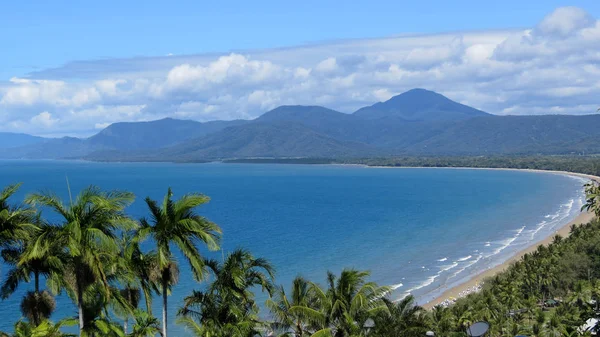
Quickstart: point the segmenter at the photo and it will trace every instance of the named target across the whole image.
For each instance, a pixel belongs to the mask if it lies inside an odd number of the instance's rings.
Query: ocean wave
[[[530,240],[533,240],[536,234],[548,224],[548,222],[547,221],[543,221],[537,224],[535,229],[528,231],[528,232],[530,235]]]
[[[570,199],[567,203],[560,205],[563,206],[564,206],[568,208],[568,211],[570,211],[575,201],[574,199]]]
[[[452,269],[458,266],[460,264],[457,262],[452,263],[454,264],[443,266],[441,267],[440,272],[444,272]]]
[[[389,286],[392,291],[393,291],[403,286],[403,284],[401,283],[397,283],[399,284],[396,284]]]
[[[548,221],[544,220],[536,225],[535,229],[528,231],[529,233],[530,240],[534,240],[536,235],[543,229],[548,226],[552,228],[558,225],[564,224],[565,219],[569,217],[574,206],[576,202],[575,198],[568,201],[560,205],[559,209],[556,213],[549,215],[544,216]],[[581,200],[577,200],[578,202],[582,202]]]
[[[492,254],[487,255],[486,258],[489,257],[493,256],[498,254],[510,246],[513,242],[517,240],[523,232],[525,230],[526,226],[524,226],[519,229],[515,230],[516,234],[512,237],[499,241],[500,247],[493,251]]]
[[[438,274],[428,277],[427,279],[416,286],[406,291],[405,296],[415,291],[428,286],[432,284],[440,275],[439,272]]]
[[[491,246],[491,242],[487,241],[489,242],[486,242],[484,246],[487,247]]]
[[[448,258],[446,257],[436,260],[439,262],[442,262],[447,261]]]
[[[476,259],[473,260],[468,263],[460,269],[454,273],[451,277],[452,278],[456,277],[457,276],[468,268],[472,266],[478,262],[483,258],[483,254],[479,254]]]
[[[472,255],[468,255],[470,256],[463,257],[457,260],[457,262],[461,262],[466,261],[472,258]]]

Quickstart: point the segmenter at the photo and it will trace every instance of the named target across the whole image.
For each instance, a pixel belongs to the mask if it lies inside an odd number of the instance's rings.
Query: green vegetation
[[[0,193],[0,240],[1,256],[10,269],[5,275],[0,290],[3,299],[13,296],[19,284],[33,282],[33,290],[26,293],[21,303],[22,319],[16,322],[12,334],[0,333],[0,336],[62,337],[65,326],[79,326],[79,336],[167,336],[167,301],[170,290],[177,284],[180,262],[175,259],[172,249],[178,249],[189,265],[199,287],[177,305],[178,323],[186,327],[192,335],[206,337],[243,337],[266,336],[307,337],[397,337],[422,336],[431,329],[438,336],[465,336],[465,328],[477,320],[491,322],[491,336],[576,336],[584,334],[577,329],[589,318],[597,317],[600,298],[600,222],[595,220],[590,223],[572,227],[570,237],[556,237],[551,245],[540,247],[504,272],[488,280],[481,292],[469,295],[448,307],[437,306],[429,312],[416,305],[412,295],[393,303],[389,288],[369,281],[369,272],[347,269],[336,275],[328,272],[325,284],[320,285],[298,276],[289,288],[275,285],[275,268],[267,261],[243,249],[234,250],[220,261],[204,258],[200,252],[201,248],[218,249],[221,231],[218,226],[196,213],[197,208],[210,199],[202,194],[189,194],[175,200],[170,188],[161,203],[147,198],[148,216],[137,221],[126,214],[126,207],[135,199],[131,193],[119,191],[106,192],[94,187],[86,188],[66,203],[52,193],[30,194],[20,206],[8,201],[20,186],[14,184]],[[50,320],[56,306],[54,296],[66,292],[78,314],[55,323]],[[591,183],[587,185],[587,208],[599,214],[598,183]],[[163,300],[162,321],[151,312],[151,302],[154,295],[161,295]],[[262,291],[269,297],[265,304],[256,302],[255,291]],[[48,222],[45,211],[50,211],[61,219],[58,223]],[[142,250],[140,244],[147,239],[151,250]]]
[[[402,167],[444,167],[448,168],[457,167],[480,168],[503,168],[522,169],[551,170],[572,172],[600,176],[600,156],[476,156],[458,157],[452,156],[418,157],[408,156],[406,157],[393,157],[360,159],[338,160],[331,160],[331,163],[344,164],[357,164],[371,166]]]

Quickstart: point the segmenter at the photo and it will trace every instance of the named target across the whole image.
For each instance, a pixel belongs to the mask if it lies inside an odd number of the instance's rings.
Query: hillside
[[[74,159],[79,158],[99,148],[93,146],[81,139],[72,137],[62,137],[64,138],[53,139],[49,139],[42,142],[32,144],[19,147],[0,149],[0,158],[5,159],[65,159],[70,158]]]
[[[382,155],[383,151],[358,142],[341,141],[319,133],[299,123],[283,122],[266,123],[256,122],[240,126],[227,128],[211,135],[186,142],[174,147],[162,150],[155,156],[169,160],[182,161],[205,159],[243,158],[256,157],[351,157],[375,154]]]
[[[0,158],[9,159],[50,159],[83,158],[93,153],[120,153],[126,157],[138,151],[156,149],[172,146],[190,139],[204,136],[221,130],[229,126],[240,125],[248,122],[244,120],[200,122],[167,118],[148,122],[139,122],[117,123],[110,125],[95,135],[85,139],[70,137],[48,139],[25,145],[4,149],[0,148]]]
[[[217,121],[203,123],[169,118],[150,122],[114,123],[88,139],[67,138],[46,140],[8,149],[0,149],[0,158],[30,158],[41,159],[80,158],[92,160],[121,161],[197,161],[254,158],[341,158],[398,155],[483,155],[600,153],[596,143],[600,136],[600,115],[574,116],[549,115],[541,116],[495,116],[453,101],[437,93],[421,89],[414,89],[383,102],[359,110],[352,115],[319,106],[281,106],[265,113],[255,120]]]
[[[462,121],[453,125],[443,132],[405,149],[408,154],[463,155],[502,154],[559,154],[582,153],[599,153],[597,140],[600,139],[600,115],[571,116],[547,115],[545,116],[496,116],[480,117]]]
[[[245,123],[247,121],[215,121],[203,123],[189,120],[180,120],[169,118],[154,121],[144,122],[114,123],[86,140],[91,146],[101,148],[109,148],[117,150],[133,150],[158,148],[171,146],[189,139],[200,137],[210,133],[218,131],[226,127]]]
[[[29,145],[44,142],[45,138],[33,136],[27,134],[6,132],[0,132],[0,148],[11,148]]]

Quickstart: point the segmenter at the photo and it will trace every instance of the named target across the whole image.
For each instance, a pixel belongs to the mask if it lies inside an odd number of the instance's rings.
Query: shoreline
[[[463,297],[481,284],[486,279],[504,271],[511,265],[517,261],[521,260],[523,256],[536,250],[538,246],[550,244],[553,240],[554,236],[558,235],[566,238],[570,233],[571,226],[590,222],[596,216],[592,213],[588,212],[582,212],[574,219],[563,225],[557,230],[542,240],[534,243],[527,247],[519,251],[502,263],[472,276],[472,277],[462,283],[447,289],[442,294],[427,302],[418,304],[428,310],[452,298],[457,299]],[[528,172],[566,175],[600,182],[600,177],[591,175],[564,171],[541,170],[535,169],[490,168],[449,167],[400,167],[370,166],[364,165],[365,167],[374,168],[399,168],[404,169],[411,168],[448,169],[500,170],[523,171]]]

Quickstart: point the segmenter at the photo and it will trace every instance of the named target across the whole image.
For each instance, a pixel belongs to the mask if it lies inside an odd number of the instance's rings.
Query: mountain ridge
[[[154,121],[114,123],[87,139],[71,138],[43,139],[39,142],[8,149],[0,147],[0,158],[64,159],[75,158],[93,160],[144,161],[196,161],[251,158],[316,157],[366,157],[396,155],[471,155],[504,154],[557,154],[587,152],[598,152],[594,139],[600,136],[600,115],[576,116],[554,115],[532,116],[495,116],[453,101],[440,94],[423,89],[414,89],[382,102],[359,109],[351,115],[320,106],[302,105],[284,105],[266,112],[253,120],[245,120],[201,122],[168,118]]]

